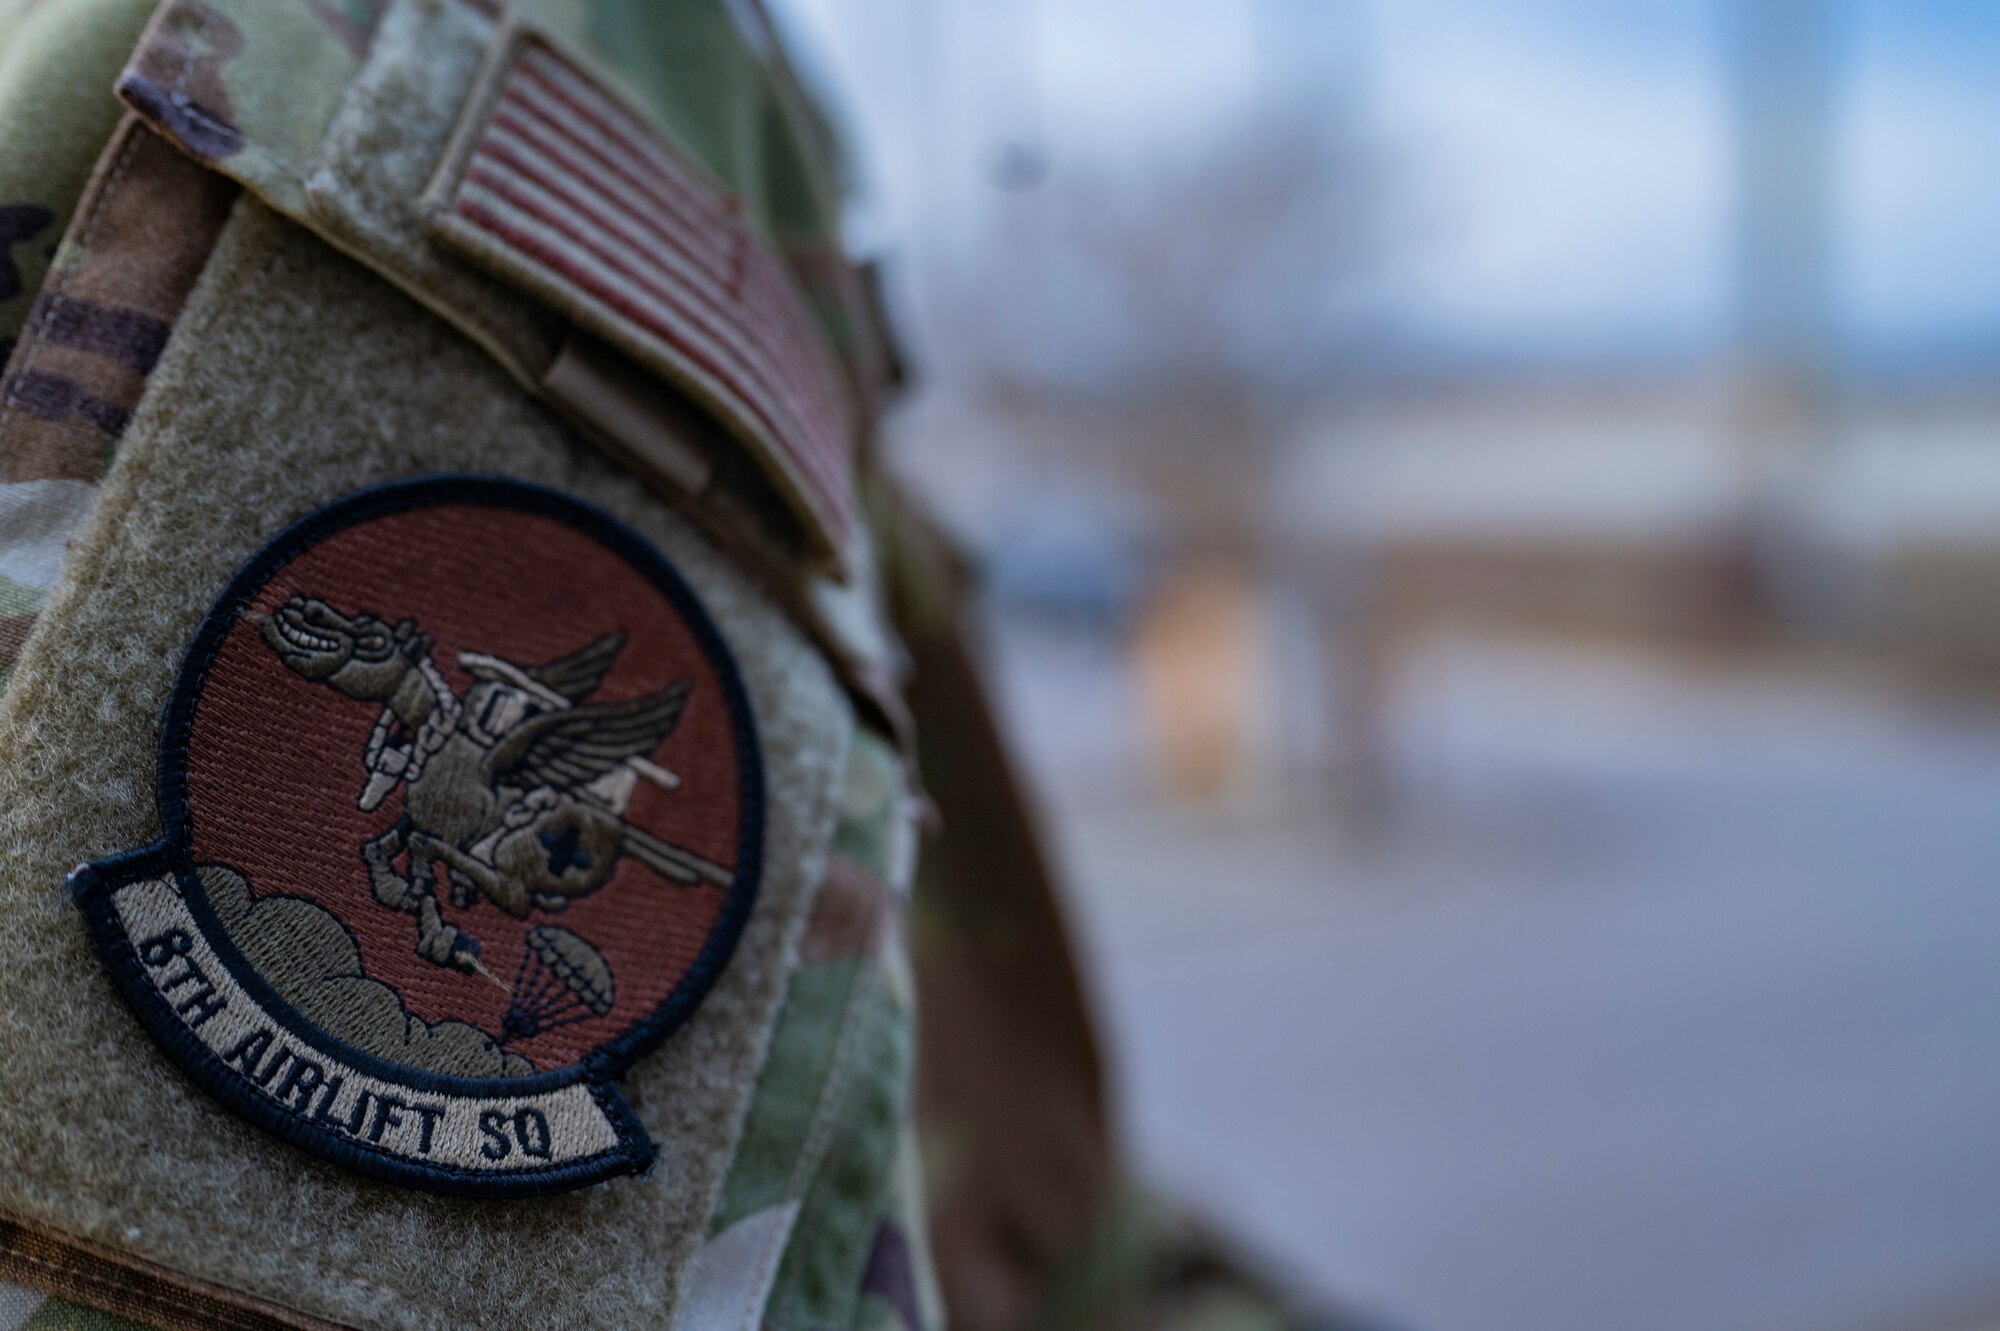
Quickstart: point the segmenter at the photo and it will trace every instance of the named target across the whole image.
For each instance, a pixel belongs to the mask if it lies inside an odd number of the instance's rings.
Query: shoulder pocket
[[[732,483],[749,494],[746,515],[772,507],[824,570],[845,577],[854,563],[856,406],[844,369],[774,243],[734,196],[663,127],[553,37],[466,0],[400,0],[371,26],[346,34],[248,0],[167,0],[118,84],[125,101],[183,150],[243,183],[284,215],[313,229],[455,323],[519,379],[664,493],[685,495]],[[750,465],[734,466],[689,427],[706,421]]]

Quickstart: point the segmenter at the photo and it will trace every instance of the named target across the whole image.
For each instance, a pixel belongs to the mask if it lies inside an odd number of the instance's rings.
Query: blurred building
[[[1859,0],[1021,0],[790,0],[863,144],[858,237],[887,251],[921,384],[895,422],[896,458],[988,568],[1003,681],[1108,958],[1107,1001],[1138,1043],[1139,1096],[1182,1067],[1184,1104],[1141,1103],[1139,1131],[1271,1202],[1273,1244],[1339,1287],[1353,1270],[1469,1326],[1916,1329],[2000,1304],[1987,1239],[2000,1231],[2000,1155],[1976,1125],[2000,1109],[1978,1050],[2000,995],[1958,938],[1983,926],[1991,701],[2000,678],[2000,6]],[[1222,1018],[1248,993],[1297,1009],[1254,1019],[1309,1041],[1309,1014],[1364,1071],[1310,1068]],[[1265,1103],[1287,1095],[1340,1130],[1320,1171],[1253,1139],[1213,1148],[1247,1114],[1270,1141],[1301,1142]],[[1216,937],[1267,939],[1238,970],[1196,963]],[[1336,920],[1308,950],[1282,950],[1302,920]],[[1380,941],[1381,956],[1323,941],[1352,929]],[[1192,975],[1228,975],[1226,994],[1194,993]]]
[[[2000,98],[1970,49],[2000,49],[2000,18],[1981,5],[1921,10],[1864,0],[1590,6],[1549,0],[1497,10],[1453,0],[1028,3],[998,7],[938,0],[818,0],[798,7],[847,75],[872,206],[863,225],[898,243],[902,299],[928,387],[903,429],[906,461],[996,567],[1042,565],[1033,595],[1074,602],[1115,583],[1138,602],[1224,577],[1322,623],[1319,647],[1335,710],[1379,707],[1410,641],[1459,625],[1695,643],[1809,641],[1959,674],[2000,644],[1984,531],[2000,531],[2000,461],[1988,462],[2000,331],[2000,187],[1967,180],[1971,150],[1994,145]],[[1045,555],[1020,539],[1054,484],[1070,509],[1103,508],[1103,559],[1146,577],[1067,560],[1078,594],[1050,586]],[[1368,757],[1376,720],[1343,712],[1317,765]],[[1246,679],[1246,744],[1267,681]]]

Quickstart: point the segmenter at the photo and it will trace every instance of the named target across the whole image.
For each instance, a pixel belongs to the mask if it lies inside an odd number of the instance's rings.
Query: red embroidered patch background
[[[277,896],[301,897],[335,916],[358,946],[366,976],[396,989],[414,1018],[469,1023],[539,1071],[572,1064],[650,1015],[689,971],[722,913],[742,829],[740,756],[721,682],[679,612],[644,575],[582,530],[547,517],[492,507],[444,506],[393,513],[338,531],[279,569],[228,633],[199,697],[186,764],[195,861],[241,873],[253,904]],[[399,679],[396,698],[371,698],[362,679]],[[545,670],[597,648],[595,688],[588,668]],[[314,677],[346,649],[360,663],[344,674]]]

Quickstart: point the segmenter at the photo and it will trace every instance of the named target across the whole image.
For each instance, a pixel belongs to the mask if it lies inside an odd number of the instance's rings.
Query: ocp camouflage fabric
[[[254,0],[169,0],[160,6],[119,83],[120,96],[194,154],[211,164],[228,163],[232,173],[282,208],[305,207],[305,171],[361,62],[376,16],[370,5],[326,2],[275,5]],[[251,42],[257,45],[256,60],[240,60]],[[244,125],[255,126],[255,135],[245,135]]]
[[[54,6],[34,0],[7,0],[0,4],[0,361],[4,359],[23,325],[88,178],[120,117],[120,109],[104,95],[152,10],[154,0],[81,0]]]
[[[60,8],[25,0],[0,4],[0,367],[11,361],[89,178],[122,114],[103,94],[129,51],[151,8],[150,0],[89,0]],[[17,415],[11,376],[0,380],[0,689],[60,565],[62,543],[88,506],[89,490],[54,476],[16,475],[4,418]],[[92,410],[80,391],[50,380],[25,405],[51,414]],[[95,448],[80,468],[95,481],[98,459]],[[115,421],[115,410],[95,413]]]
[[[731,1083],[748,1102],[733,1148],[710,1153],[724,1180],[685,1278],[675,1326],[789,1330],[886,1329],[1229,1331],[1346,1323],[1299,1314],[1176,1211],[1132,1184],[1111,1138],[1096,1042],[1051,872],[982,695],[962,612],[969,588],[949,544],[883,477],[863,474],[876,537],[851,585],[814,581],[806,592],[863,716],[837,780],[838,822],[754,1076]],[[441,11],[437,0],[0,0],[0,337],[15,340],[0,389],[0,688],[134,415],[231,211],[260,215],[246,234],[327,235],[352,255],[390,170],[367,174],[409,141],[363,113],[389,106],[395,69],[360,78],[394,21]],[[866,409],[878,405],[889,374],[886,337],[840,242],[840,161],[826,122],[805,96],[756,0],[525,0],[517,8],[607,72],[732,191],[778,246]],[[82,1258],[1,1270],[0,1329],[321,1325],[280,1310],[244,1308],[162,1273],[146,1305],[135,1277]],[[901,649],[876,612],[877,582],[889,585],[917,667],[918,748],[900,723]],[[943,821],[921,874],[913,866],[927,788]],[[445,303],[420,270],[398,279],[434,309]],[[228,390],[280,413],[255,377]],[[298,274],[351,262],[320,246]],[[487,0],[447,0],[491,21]],[[374,386],[362,371],[350,395],[366,403]],[[369,1325],[400,1320],[380,1301]],[[243,187],[284,215],[264,218]],[[309,247],[272,245],[294,262]],[[548,329],[525,315],[527,339]]]
[[[61,567],[63,546],[86,513],[133,410],[236,191],[229,182],[202,171],[128,118],[113,139],[37,296],[0,383],[0,689],[32,626],[34,616]]]
[[[15,1331],[153,1331],[143,1324],[18,1286],[0,1283],[0,1326]]]
[[[930,1283],[908,1108],[914,996],[903,938],[914,807],[900,760],[883,741],[863,734],[851,748],[840,823],[821,887],[800,946],[800,967],[793,977],[700,1267],[701,1288],[739,1288],[745,1305],[728,1310],[741,1322],[758,1314],[772,1331],[879,1324],[924,1328],[941,1324],[937,1295]]]

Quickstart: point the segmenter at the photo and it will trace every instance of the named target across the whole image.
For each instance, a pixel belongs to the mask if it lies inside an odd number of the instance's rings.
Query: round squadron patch
[[[159,757],[160,843],[80,869],[72,880],[101,954],[151,1032],[205,1088],[253,1122],[324,1157],[382,1179],[474,1195],[521,1195],[567,1188],[647,1167],[654,1149],[612,1079],[686,1020],[726,963],[755,898],[762,838],[762,781],[752,717],[733,659],[696,597],[660,552],[605,514],[555,491],[497,478],[440,476],[343,498],[289,528],[239,572],[194,637],[165,718]]]

